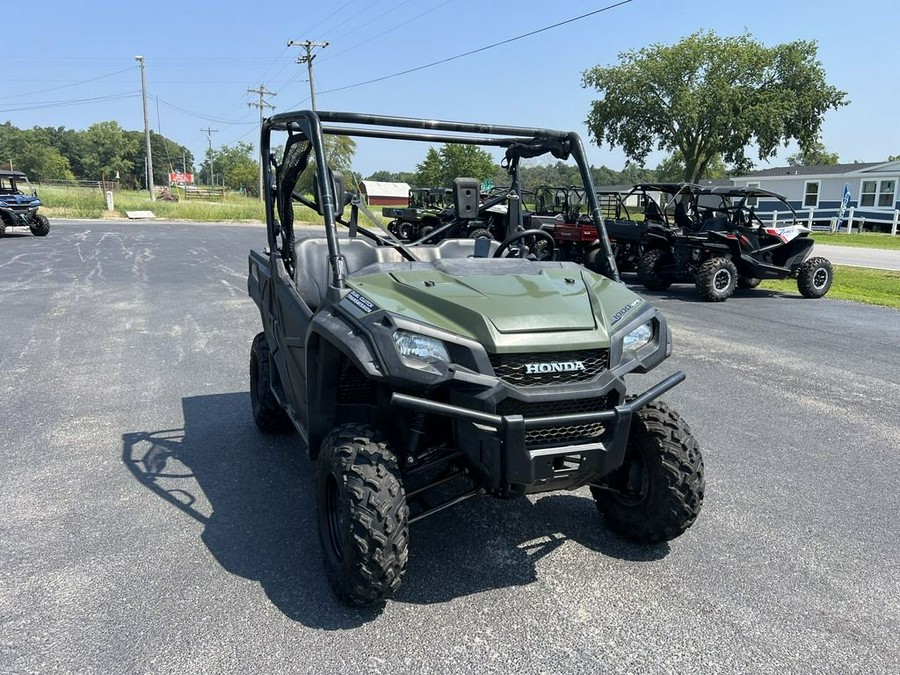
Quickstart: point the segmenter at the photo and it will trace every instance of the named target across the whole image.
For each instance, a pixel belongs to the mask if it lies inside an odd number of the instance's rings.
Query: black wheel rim
[[[330,548],[333,556],[338,560],[343,560],[344,551],[346,542],[343,512],[341,508],[340,492],[337,481],[334,475],[329,475],[326,483],[325,496],[325,506]]]
[[[827,283],[828,279],[828,273],[826,269],[820,267],[814,272],[813,279],[813,286],[817,289],[821,289],[825,287]]]
[[[716,272],[713,279],[713,283],[716,291],[723,291],[727,289],[731,282],[732,275],[728,269],[721,269]]]

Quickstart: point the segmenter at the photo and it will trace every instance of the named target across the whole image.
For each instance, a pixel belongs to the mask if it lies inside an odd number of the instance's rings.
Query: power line
[[[346,7],[354,2],[356,0],[349,0],[335,10],[333,12],[313,26],[305,29],[310,33],[333,17]]]
[[[329,37],[329,40],[333,42],[340,40],[345,37],[362,29],[368,27],[373,19],[364,19],[362,23],[355,28],[342,32],[335,36],[331,37],[328,31],[323,34]],[[361,9],[354,12],[352,21],[344,22],[337,27],[347,27],[347,24],[352,24],[354,20],[358,20],[366,14],[370,10],[379,4],[380,0],[374,0]],[[379,20],[386,14],[393,10],[388,10],[378,15]]]
[[[155,97],[156,101],[157,123],[158,133],[162,139],[166,153],[168,165],[168,171],[171,172],[173,168],[168,146],[168,142],[162,131],[161,122],[161,117],[159,107],[159,101],[158,96]]]
[[[239,120],[227,120],[207,115],[181,107],[159,98],[160,103],[167,107],[197,118],[214,123],[226,125],[252,125],[256,122],[251,122]]]
[[[45,89],[29,92],[0,97],[0,100],[4,100],[25,97],[80,85],[96,81],[134,70],[134,66],[96,77]]]
[[[16,108],[8,108],[0,110],[0,113],[4,113],[66,107],[93,103],[132,98],[140,96],[140,91],[133,91],[118,94],[114,94],[91,98],[44,102],[27,105]]]
[[[321,91],[320,93],[334,93],[383,81],[436,66],[517,41],[571,23],[593,16],[630,3],[633,0],[621,0],[621,1],[593,11],[498,42],[420,66],[384,76],[341,87]]]
[[[439,4],[401,23],[395,25],[390,28],[348,48],[336,53],[330,53],[323,61],[331,60],[341,55],[345,54],[403,27],[431,13],[452,2],[454,0],[446,0]],[[383,16],[406,4],[413,0],[407,0],[386,11]],[[365,25],[359,28],[366,27]],[[343,34],[348,35],[349,33]]]

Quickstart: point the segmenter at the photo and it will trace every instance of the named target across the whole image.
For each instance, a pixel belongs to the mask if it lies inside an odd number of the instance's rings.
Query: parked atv
[[[533,245],[542,240],[553,252],[554,238],[541,230],[525,229],[518,172],[519,159],[550,153],[563,160],[571,155],[588,177],[584,148],[575,132],[346,113],[304,111],[279,114],[263,122],[261,140],[264,171],[267,247],[250,251],[248,289],[260,312],[264,330],[253,339],[250,355],[250,399],[256,426],[267,432],[297,429],[316,468],[318,530],[326,575],[338,598],[352,605],[380,602],[398,590],[406,567],[411,524],[477,495],[508,499],[541,492],[588,487],[607,524],[616,533],[643,542],[659,542],[680,536],[697,518],[704,495],[703,462],[698,444],[679,414],[657,399],[685,379],[682,371],[671,374],[636,396],[627,394],[626,375],[651,371],[672,353],[672,338],[664,315],[620,282],[591,184],[583,186],[603,252],[600,275],[570,262],[534,260]],[[512,186],[497,198],[506,209],[507,234],[501,242],[483,237],[407,243],[379,229],[380,221],[357,200],[347,203],[342,176],[329,170],[326,135],[359,135],[386,143],[404,141],[459,143],[504,149]],[[462,176],[454,181],[452,218],[434,231],[464,231],[482,215],[480,181]],[[322,216],[323,234],[299,237],[294,227],[294,203],[301,203]],[[309,177],[314,178],[314,197],[295,188]],[[283,145],[281,161],[269,152]]]
[[[796,278],[799,292],[806,298],[819,298],[826,294],[833,282],[833,267],[826,258],[810,257],[814,242],[809,236],[811,230],[797,222],[796,213],[782,195],[757,188],[718,187],[704,188],[682,191],[674,210],[674,226],[662,231],[653,228],[647,232],[638,273],[639,279],[647,289],[661,290],[678,281],[693,282],[704,301],[724,301],[734,293],[736,288],[752,289],[763,279]],[[790,214],[791,224],[771,228],[758,217],[753,206],[760,197],[781,202],[779,213]]]
[[[649,239],[649,233],[654,233],[654,243],[660,239],[671,241],[677,230],[674,220],[676,205],[695,189],[700,189],[699,185],[687,183],[642,183],[634,186],[626,193],[599,193],[598,197],[617,265],[621,271],[637,271]],[[627,203],[633,204],[632,209],[628,208]]]
[[[559,187],[541,186],[535,190],[535,209],[530,221],[530,227],[543,229],[550,233],[554,240],[556,249],[555,259],[575,262],[586,266],[595,271],[601,271],[603,251],[592,215],[584,212],[587,207],[584,188],[577,186]]]
[[[382,209],[382,215],[392,219],[388,226],[389,231],[401,239],[406,240],[418,239],[429,234],[450,216],[450,209],[452,205],[451,190],[444,188],[409,188],[408,208],[386,207]]]
[[[4,236],[7,227],[27,227],[36,236],[45,236],[49,233],[50,227],[49,220],[44,216],[38,213],[38,209],[43,205],[42,201],[38,198],[36,190],[31,186],[25,174],[17,171],[0,170],[0,237]]]

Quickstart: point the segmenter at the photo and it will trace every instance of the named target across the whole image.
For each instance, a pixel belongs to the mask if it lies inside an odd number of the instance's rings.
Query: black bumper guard
[[[606,461],[598,459],[594,469],[603,473],[619,465],[623,457],[632,415],[651,401],[659,397],[685,380],[685,372],[679,371],[662,380],[639,395],[609,410],[593,412],[525,418],[521,415],[498,415],[400,393],[394,393],[391,397],[392,404],[422,412],[429,413],[478,424],[496,429],[498,437],[502,442],[506,463],[507,481],[527,485],[543,481],[533,462],[541,457],[556,456],[595,451],[605,451]],[[565,446],[529,449],[525,442],[525,431],[533,429],[592,423],[604,423],[611,426],[607,442],[595,442]]]

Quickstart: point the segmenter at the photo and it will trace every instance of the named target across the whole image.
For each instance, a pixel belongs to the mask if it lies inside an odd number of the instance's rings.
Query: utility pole
[[[278,94],[267,90],[262,83],[258,89],[247,89],[248,93],[255,93],[259,95],[259,103],[248,103],[248,107],[258,107],[259,111],[260,127],[260,142],[261,140],[261,130],[264,118],[264,108],[276,109],[275,107],[263,99],[265,95],[274,96]],[[263,197],[263,161],[266,161],[262,156],[261,147],[260,143],[260,150],[259,154],[260,158],[259,175],[259,200],[262,201]]]
[[[153,171],[151,145],[146,85],[145,65],[143,56],[135,56],[135,60],[140,63],[144,123],[146,147],[146,160],[147,182],[151,202],[155,202],[155,189],[153,179]]]
[[[209,150],[208,154],[209,162],[209,172],[208,170],[209,186],[214,187],[212,182],[213,178],[213,159],[211,139],[211,134],[219,131],[211,128],[203,129],[201,127],[201,131],[207,132],[208,140],[208,144]]]
[[[305,56],[299,56],[297,60],[298,64],[306,63],[308,67],[309,80],[311,104],[312,110],[316,110],[315,88],[314,84],[313,67],[313,61],[315,56],[312,52],[315,47],[319,47],[324,48],[328,46],[329,42],[320,42],[307,40],[303,42],[297,42],[292,40],[287,42],[287,46],[301,46],[306,52]]]

